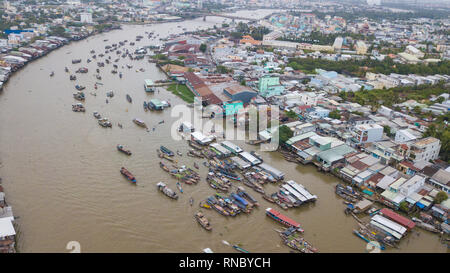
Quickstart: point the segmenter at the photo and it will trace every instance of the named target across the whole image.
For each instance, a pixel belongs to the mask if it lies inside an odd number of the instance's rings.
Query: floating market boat
[[[275,210],[271,208],[267,208],[266,211],[266,215],[275,220],[288,227],[293,227],[297,229],[298,231],[303,232],[304,232],[299,223],[286,216]]]
[[[135,118],[134,120],[133,118],[133,122],[139,126],[144,128],[148,128],[147,127],[144,121],[143,121],[139,119]]]
[[[158,182],[160,183],[157,183],[157,188],[163,193],[167,196],[173,199],[178,199],[178,195],[172,190],[166,186],[166,184],[162,182]]]
[[[99,125],[103,127],[112,127],[112,123],[106,118],[102,118],[98,120]]]
[[[80,91],[85,89],[85,86],[77,85],[75,85],[75,88]]]
[[[194,216],[198,223],[205,229],[211,232],[212,228],[208,220],[201,212],[197,212]]]
[[[244,253],[250,253],[250,252],[236,245],[231,246],[238,251]]]
[[[108,97],[112,98],[114,95],[113,91],[109,91],[111,92],[107,92],[106,95]]]
[[[80,103],[76,103],[78,104],[72,105],[72,110],[75,112],[85,112],[85,107]]]
[[[297,230],[293,227],[291,227],[282,232],[279,231],[279,234],[285,244],[289,247],[295,250],[297,250],[303,253],[315,253],[319,251],[315,248],[308,242],[302,237],[298,235]]]
[[[132,155],[131,151],[129,150],[124,149],[123,145],[118,144],[117,147],[117,148],[119,151],[124,153],[128,155]]]
[[[132,102],[132,99],[130,95],[128,93],[126,96],[127,101],[130,103]]]
[[[126,168],[122,167],[120,171],[122,175],[124,175],[129,181],[133,183],[137,183],[136,179],[135,178]]]
[[[85,95],[84,93],[80,91],[81,92],[79,92],[75,94],[73,94],[74,99],[81,101],[84,101],[85,99]]]
[[[70,75],[70,80],[72,81],[76,80],[76,76],[74,75]]]
[[[176,185],[180,192],[183,193],[183,190],[180,183],[178,182],[177,181]]]
[[[170,150],[167,148],[163,146],[160,146],[160,148],[161,152],[162,152],[168,155],[169,156],[174,156],[174,153]]]

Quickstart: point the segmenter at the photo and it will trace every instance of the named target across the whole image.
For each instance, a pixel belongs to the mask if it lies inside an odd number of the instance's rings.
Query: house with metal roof
[[[316,159],[323,167],[328,168],[332,166],[334,164],[340,161],[343,161],[345,155],[355,152],[356,150],[346,144],[344,144],[334,148],[321,152],[316,155]]]

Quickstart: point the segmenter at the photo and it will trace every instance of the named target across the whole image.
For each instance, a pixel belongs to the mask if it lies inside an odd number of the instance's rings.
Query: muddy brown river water
[[[142,102],[151,98],[168,99],[174,105],[184,103],[179,98],[161,88],[159,93],[147,94],[143,89],[143,79],[165,79],[164,75],[151,63],[120,58],[118,64],[124,78],[110,73],[113,64],[101,68],[102,84],[94,91],[96,62],[86,63],[92,49],[99,53],[104,52],[104,46],[124,40],[133,41],[138,34],[146,37],[133,47],[126,45],[129,49],[162,42],[148,39],[144,31],[153,31],[163,37],[173,33],[210,27],[223,22],[223,18],[207,17],[189,21],[148,26],[129,26],[67,45],[32,63],[11,77],[0,96],[0,172],[8,201],[18,218],[18,252],[68,252],[66,246],[69,241],[79,241],[82,252],[199,252],[208,246],[215,252],[235,252],[232,248],[222,243],[222,239],[240,245],[251,252],[290,252],[289,248],[283,245],[275,229],[280,229],[280,225],[265,215],[265,208],[276,206],[265,201],[260,194],[246,188],[262,205],[250,214],[226,218],[211,210],[202,209],[213,225],[213,232],[207,232],[194,220],[193,215],[199,208],[197,203],[215,192],[203,179],[198,185],[183,185],[184,192],[177,201],[172,201],[156,190],[156,183],[163,180],[175,191],[175,181],[159,167],[155,151],[161,144],[184,153],[183,157],[176,156],[181,164],[192,165],[193,158],[184,155],[189,148],[186,142],[172,139],[169,131],[177,117],[171,117],[170,109],[160,112],[144,112]],[[353,218],[345,215],[343,200],[335,195],[334,186],[341,181],[333,176],[318,172],[313,166],[300,166],[287,162],[276,152],[260,152],[266,162],[285,172],[287,179],[292,179],[306,186],[319,199],[316,203],[282,212],[303,224],[306,239],[322,252],[366,252],[366,243],[351,233],[358,226]],[[386,252],[446,252],[446,247],[439,242],[438,236],[424,231],[409,234],[400,244],[400,249],[390,249]],[[76,83],[86,86],[86,113],[73,113],[70,106],[77,102],[73,98]],[[113,121],[113,129],[101,128],[92,114],[94,110]],[[138,179],[138,186],[131,185],[119,173],[120,166],[126,166]],[[84,65],[90,69],[88,74],[77,74],[77,82],[69,81],[69,74],[63,71],[66,66],[72,71]],[[155,131],[148,132],[132,123],[132,118],[141,118],[151,127],[155,126]],[[130,157],[118,152],[115,146],[122,143],[134,153]],[[207,171],[200,159],[196,159],[204,179]],[[258,147],[235,141],[249,152]],[[114,90],[115,96],[106,104],[106,91]],[[71,59],[83,59],[81,64],[71,65]],[[277,187],[273,185],[267,185],[266,190],[273,193]],[[129,93],[134,100],[131,104],[124,98]],[[195,205],[189,206],[189,197],[194,197]],[[50,71],[55,71],[55,77],[49,78]],[[133,69],[121,67],[132,63]],[[123,124],[123,129],[117,128],[117,123]],[[146,72],[135,72],[143,67]],[[113,61],[117,55],[111,54]]]

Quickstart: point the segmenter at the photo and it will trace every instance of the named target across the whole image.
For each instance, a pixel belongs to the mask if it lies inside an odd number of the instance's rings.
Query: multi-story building
[[[377,124],[365,124],[361,125],[357,125],[353,127],[352,134],[355,141],[360,144],[363,143],[380,141],[382,139],[383,131],[383,127]]]
[[[273,96],[280,95],[282,94],[284,90],[284,86],[280,84],[279,77],[263,77],[259,79],[258,88],[260,95],[264,97],[268,97]]]
[[[423,139],[422,139],[415,142],[410,146],[408,158],[415,163],[422,162],[426,162],[430,160],[434,160],[438,158],[440,149],[441,147],[440,140],[433,137],[428,137]]]

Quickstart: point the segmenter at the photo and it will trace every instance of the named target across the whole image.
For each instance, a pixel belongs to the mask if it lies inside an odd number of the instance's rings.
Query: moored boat
[[[174,153],[170,150],[167,148],[163,146],[160,146],[160,148],[161,152],[162,152],[168,155],[169,156],[174,156]]]
[[[176,185],[180,192],[183,193],[183,190],[180,183],[178,182],[177,181]]]
[[[303,232],[304,232],[299,223],[286,216],[275,210],[271,208],[267,208],[266,211],[266,215],[275,220],[288,227],[293,227],[297,229],[298,231]]]

